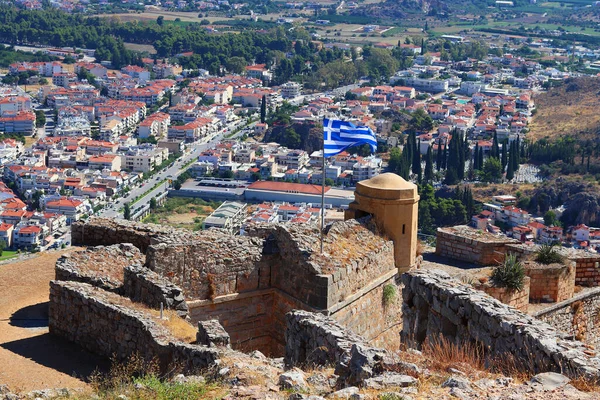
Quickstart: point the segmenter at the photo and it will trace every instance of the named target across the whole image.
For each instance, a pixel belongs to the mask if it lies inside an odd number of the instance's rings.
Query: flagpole
[[[325,171],[325,159],[324,140],[325,138],[323,134],[322,158],[322,181],[321,204],[321,217],[320,240],[320,251],[322,255],[323,253],[324,229],[325,212],[324,205],[325,181],[326,174]]]

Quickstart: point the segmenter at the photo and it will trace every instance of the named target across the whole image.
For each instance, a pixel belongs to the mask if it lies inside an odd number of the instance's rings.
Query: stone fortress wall
[[[129,240],[145,249],[145,266],[159,276],[181,288],[192,322],[217,318],[231,336],[231,343],[234,348],[247,350],[258,349],[267,354],[283,354],[284,346],[285,314],[294,308],[328,314],[366,337],[379,343],[397,346],[399,342],[398,332],[387,332],[397,324],[396,309],[383,307],[383,286],[395,283],[397,272],[394,262],[394,248],[392,243],[379,235],[374,225],[365,225],[353,220],[333,224],[325,236],[325,255],[320,255],[315,239],[319,235],[314,227],[306,225],[276,226],[264,227],[246,237],[232,236],[217,230],[209,230],[201,235],[148,225],[100,219],[92,219],[86,223],[74,223],[73,228],[79,244],[108,246],[121,240],[119,234],[123,231],[123,240]],[[116,278],[113,287],[125,286]],[[141,274],[138,283],[149,274]],[[364,243],[356,250],[355,243]]]
[[[402,334],[406,342],[418,347],[427,339],[434,340],[442,336],[447,338],[452,343],[461,343],[474,342],[480,344],[491,357],[516,357],[524,362],[524,366],[536,373],[550,371],[560,372],[572,377],[587,376],[600,380],[600,361],[590,347],[579,341],[571,340],[563,333],[544,322],[516,310],[479,291],[450,278],[446,273],[439,271],[414,271],[402,275],[403,287],[403,327]]]
[[[538,319],[547,323],[560,331],[565,333],[570,337],[596,347],[600,344],[600,337],[597,332],[600,327],[600,288],[596,288],[588,292],[580,294],[533,314]]]
[[[436,254],[448,258],[484,266],[497,265],[497,263],[503,261],[509,244],[518,243],[517,240],[504,237],[497,237],[482,231],[478,231],[467,226],[456,226],[447,228],[438,228],[436,242]]]
[[[132,354],[138,353],[150,359],[155,358],[163,370],[174,364],[181,366],[186,371],[192,371],[212,365],[218,358],[218,351],[205,346],[191,345],[177,340],[163,327],[158,324],[150,315],[139,308],[135,308],[130,300],[86,283],[71,281],[52,281],[50,287],[49,318],[49,333],[61,336],[80,345],[89,351],[107,356],[115,356],[119,359],[125,359]]]
[[[318,251],[319,231],[311,225],[257,226],[245,237],[237,237],[215,230],[198,233],[130,222],[95,219],[73,225],[73,243],[98,246],[57,262],[57,281],[52,283],[50,330],[105,356],[111,351],[124,355],[145,346],[164,363],[177,360],[190,367],[211,365],[229,346],[244,351],[257,349],[269,355],[286,355],[287,365],[315,362],[336,365],[336,372],[345,383],[356,384],[384,372],[388,353],[377,345],[397,350],[401,336],[406,344],[418,347],[426,340],[444,336],[454,343],[475,342],[482,346],[490,357],[516,355],[531,371],[560,371],[571,376],[588,375],[600,381],[600,361],[590,346],[570,338],[582,338],[593,329],[598,318],[585,319],[580,316],[597,308],[594,295],[559,305],[539,317],[559,328],[577,319],[581,328],[568,334],[499,302],[486,294],[452,279],[444,273],[420,270],[406,271],[418,264],[415,258],[417,193],[415,188],[397,177],[384,176],[362,183],[360,195],[347,216],[356,218],[330,225],[325,235],[325,254]],[[439,232],[440,255],[487,265],[500,261],[514,241],[489,240],[482,231],[464,235],[465,226]],[[186,305],[189,319],[200,328],[196,336],[201,345],[178,342],[131,303],[129,298],[155,307],[159,302],[181,312]],[[121,319],[127,327],[121,332],[114,321]],[[95,330],[80,327],[96,320]],[[402,292],[402,296],[383,296],[384,290],[388,293]],[[122,259],[121,263],[110,262],[112,255]]]

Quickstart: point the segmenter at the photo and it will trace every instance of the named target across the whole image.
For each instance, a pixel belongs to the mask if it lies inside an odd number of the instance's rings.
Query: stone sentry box
[[[415,266],[416,260],[418,209],[419,196],[417,186],[392,173],[384,173],[370,179],[358,182],[355,191],[355,201],[351,203],[345,213],[345,220],[359,218],[368,215],[372,215],[380,231],[391,239],[394,243],[394,250],[395,264],[401,274]]]

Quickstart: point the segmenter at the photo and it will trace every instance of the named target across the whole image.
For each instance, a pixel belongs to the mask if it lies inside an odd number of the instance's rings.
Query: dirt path
[[[30,259],[0,266],[0,384],[8,384],[13,391],[29,391],[38,389],[67,387],[80,388],[87,386],[85,382],[75,377],[84,377],[89,375],[100,361],[95,357],[72,344],[52,336],[48,332],[48,309],[49,281],[54,278],[54,265],[57,259],[63,252],[47,252]]]

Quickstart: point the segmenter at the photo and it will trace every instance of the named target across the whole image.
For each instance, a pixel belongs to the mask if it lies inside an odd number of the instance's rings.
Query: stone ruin
[[[209,320],[218,320],[230,337],[231,348],[245,351],[258,350],[267,355],[282,356],[285,351],[285,314],[292,310],[304,310],[324,314],[380,346],[399,347],[399,335],[391,329],[399,319],[399,308],[385,307],[383,303],[383,287],[387,285],[397,286],[393,243],[380,235],[369,217],[360,222],[355,220],[333,223],[325,233],[324,254],[320,254],[317,229],[311,225],[258,226],[243,237],[231,235],[215,230],[198,233],[123,221],[92,219],[86,223],[75,223],[72,227],[73,245],[96,246],[59,259],[56,270],[56,281],[82,282],[155,308],[163,305],[177,310],[194,324]],[[122,244],[126,239],[132,244]]]
[[[194,232],[155,225],[95,218],[72,225],[72,243],[88,248],[59,259],[56,266],[56,280],[51,282],[49,323],[50,331],[101,355],[122,358],[136,352],[158,359],[163,367],[176,362],[187,370],[217,366],[224,354],[257,350],[271,357],[283,357],[287,366],[334,365],[341,385],[363,385],[375,387],[383,382],[394,382],[400,386],[414,384],[410,377],[394,375],[398,361],[391,356],[401,343],[419,348],[426,339],[445,337],[454,343],[469,342],[480,344],[490,359],[508,354],[518,355],[525,367],[535,371],[559,371],[572,376],[600,377],[600,362],[592,347],[580,342],[557,326],[526,315],[469,286],[456,281],[443,273],[416,269],[418,262],[412,243],[417,237],[413,211],[418,200],[412,188],[393,189],[391,194],[382,189],[396,181],[387,179],[383,182],[368,182],[348,216],[357,218],[329,225],[324,236],[324,254],[319,251],[319,230],[311,225],[258,225],[242,237],[215,230]],[[160,307],[176,312],[175,318],[190,321],[193,333],[190,337],[175,336],[157,313]],[[392,215],[402,214],[402,206],[409,214],[402,225],[383,223],[376,201],[378,196],[394,208]],[[557,307],[556,317],[545,314],[541,318],[547,322],[568,320],[568,311]],[[600,297],[582,298],[582,310],[593,308]],[[485,254],[499,254],[495,247],[509,244],[499,243],[481,247]]]

